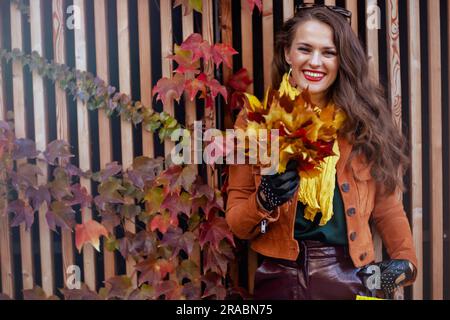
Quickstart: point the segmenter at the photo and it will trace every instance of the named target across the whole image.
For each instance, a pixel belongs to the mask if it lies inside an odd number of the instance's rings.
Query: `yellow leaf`
[[[250,110],[250,111],[255,112],[262,110],[262,105],[258,98],[256,96],[246,93],[245,94],[246,98],[247,96],[248,106]]]

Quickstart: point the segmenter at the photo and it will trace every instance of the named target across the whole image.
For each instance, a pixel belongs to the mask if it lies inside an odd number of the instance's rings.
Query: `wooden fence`
[[[283,21],[294,14],[294,5],[303,2],[291,0],[263,0],[263,12],[250,13],[246,0],[203,0],[203,14],[193,13],[183,17],[180,7],[173,9],[171,0],[29,0],[29,15],[21,13],[16,3],[8,0],[0,0],[0,47],[8,49],[18,48],[26,52],[36,51],[47,58],[83,70],[88,70],[137,99],[161,112],[163,106],[153,103],[151,89],[158,79],[172,74],[173,66],[165,57],[172,52],[174,42],[179,43],[193,32],[200,32],[206,40],[231,44],[240,54],[233,59],[234,72],[244,66],[255,79],[249,90],[260,97],[270,82],[270,66],[273,54],[274,35]],[[419,273],[415,285],[406,291],[406,299],[450,299],[450,275],[450,254],[447,237],[450,226],[449,100],[450,5],[447,0],[359,0],[324,0],[315,2],[345,6],[353,12],[352,25],[371,57],[373,76],[384,84],[396,121],[402,124],[402,130],[410,139],[412,167],[406,179],[409,192],[404,194],[404,202],[412,227],[419,263]],[[170,141],[161,146],[154,136],[122,119],[109,119],[103,111],[89,112],[81,102],[73,103],[64,92],[45,81],[35,73],[31,74],[18,63],[0,65],[0,119],[4,119],[8,110],[14,111],[16,136],[35,139],[38,149],[43,150],[49,141],[62,138],[77,147],[75,160],[82,170],[98,170],[110,162],[117,161],[128,167],[135,156],[142,155],[156,157],[172,147]],[[0,214],[1,291],[19,299],[22,291],[38,283],[49,296],[64,286],[67,267],[74,264],[82,266],[84,281],[91,288],[98,288],[101,282],[117,274],[131,274],[131,261],[126,262],[119,256],[104,249],[99,255],[88,245],[80,256],[74,248],[72,232],[63,232],[59,235],[51,232],[45,222],[45,208],[41,207],[37,223],[30,232],[23,228],[10,228],[10,216]],[[190,124],[204,115],[210,127],[221,127],[223,111],[220,106],[210,111],[188,101],[185,105],[167,106],[163,109],[176,117],[180,122]],[[252,280],[258,261],[255,253],[249,249],[247,256],[240,256],[231,267],[232,279],[252,290]],[[68,28],[71,6],[80,9],[80,25],[74,29]],[[218,176],[209,169],[200,168],[211,186],[220,186]],[[381,241],[376,235],[377,259],[383,258]],[[91,193],[92,186],[88,179],[80,182]],[[230,77],[232,70],[224,69],[223,81]],[[41,166],[44,175],[39,178],[45,181],[48,175],[46,166]],[[1,199],[0,207],[4,211],[6,199]],[[196,248],[196,259],[200,262],[200,249]],[[91,219],[94,213],[89,212],[84,218]],[[127,229],[134,232],[132,223]]]

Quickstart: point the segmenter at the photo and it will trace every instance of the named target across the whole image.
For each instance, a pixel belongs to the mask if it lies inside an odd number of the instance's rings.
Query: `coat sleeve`
[[[265,219],[270,223],[279,219],[279,211],[277,208],[272,215],[258,208],[256,200],[256,187],[253,172],[253,165],[249,164],[234,164],[229,166],[229,171],[227,193],[226,220],[232,231],[239,239],[251,239],[255,237],[259,234],[261,221]],[[245,128],[244,114],[242,110],[235,123],[235,128]]]
[[[403,205],[399,197],[400,192],[395,192],[391,194],[383,194],[384,187],[377,183],[377,189],[374,209],[372,213],[372,219],[377,229],[380,234],[389,256],[392,259],[404,259],[410,261],[416,269],[418,264],[413,241],[411,230]],[[415,272],[413,280],[405,285],[410,285],[415,279],[417,272]]]
[[[279,210],[275,209],[274,216],[264,211],[259,209],[256,200],[256,189],[252,169],[252,165],[245,164],[239,165],[230,165],[227,192],[228,196],[226,212],[226,220],[232,231],[239,239],[251,239],[258,235],[260,231],[260,222],[265,219],[270,223],[279,219]]]

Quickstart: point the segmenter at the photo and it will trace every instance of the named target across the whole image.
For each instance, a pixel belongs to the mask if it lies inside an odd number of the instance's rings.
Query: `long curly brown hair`
[[[409,163],[409,159],[407,151],[407,141],[392,118],[392,111],[388,106],[384,93],[384,89],[369,76],[369,60],[358,38],[345,18],[329,9],[321,7],[299,10],[293,17],[285,22],[276,37],[274,58],[272,64],[272,88],[279,88],[283,75],[291,68],[285,59],[285,50],[291,47],[298,26],[302,23],[309,20],[317,20],[330,26],[334,33],[334,41],[337,51],[340,65],[337,78],[330,89],[330,96],[336,104],[346,112],[347,120],[340,132],[353,146],[351,157],[361,154],[365,155],[368,162],[372,163],[371,174],[374,179],[383,184],[386,193],[393,193],[397,187],[403,191],[404,187],[402,177]]]

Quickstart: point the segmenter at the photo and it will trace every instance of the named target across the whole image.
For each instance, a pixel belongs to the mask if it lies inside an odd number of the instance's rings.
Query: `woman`
[[[285,22],[276,39],[274,58],[272,66],[272,87],[296,91],[308,88],[313,104],[321,108],[333,102],[345,115],[345,121],[339,129],[336,147],[336,156],[328,157],[327,164],[318,177],[311,179],[298,178],[296,164],[291,161],[283,174],[262,175],[256,165],[230,165],[226,219],[231,229],[238,238],[251,240],[251,247],[265,258],[255,273],[254,295],[256,299],[355,299],[357,295],[367,295],[376,289],[388,296],[398,287],[412,284],[415,278],[417,262],[410,227],[398,194],[403,190],[402,178],[398,173],[405,170],[408,160],[403,149],[405,142],[394,122],[382,91],[369,77],[369,62],[364,50],[349,24],[350,12],[336,6],[298,6],[295,16]],[[369,221],[373,222],[380,234],[390,259],[375,264],[374,248]],[[243,110],[236,121],[236,127],[241,127],[245,123]],[[309,188],[313,184],[318,187]]]

